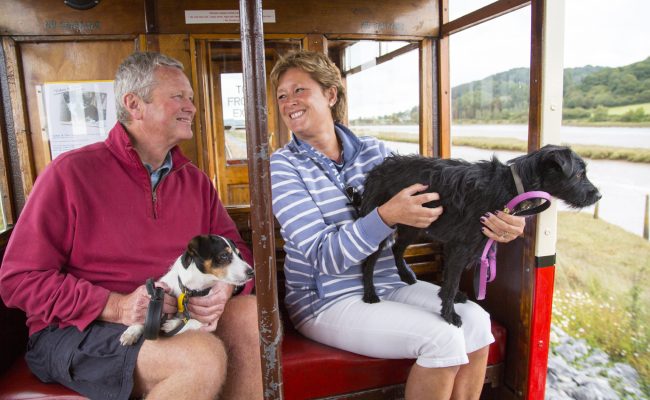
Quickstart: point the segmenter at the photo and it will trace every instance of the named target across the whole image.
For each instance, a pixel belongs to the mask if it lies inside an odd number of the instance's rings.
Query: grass
[[[614,107],[608,108],[608,114],[613,115],[622,115],[629,111],[633,111],[639,108],[642,108],[646,114],[650,114],[650,103],[644,103],[642,104],[628,105],[624,106]]]
[[[650,289],[647,284],[650,277],[650,242],[604,221],[597,220],[587,213],[559,212],[558,217],[558,234],[555,291],[553,313],[553,323],[559,326],[572,336],[585,339],[589,344],[606,352],[612,360],[630,364],[639,372],[645,393],[650,395],[650,309]]]

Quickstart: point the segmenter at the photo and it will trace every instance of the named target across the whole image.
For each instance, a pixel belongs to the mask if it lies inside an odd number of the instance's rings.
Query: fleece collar
[[[362,148],[362,143],[356,135],[344,125],[339,123],[335,123],[335,132],[342,146],[343,154],[343,169],[348,165],[352,164],[359,154]],[[292,132],[292,141],[287,145],[295,153],[305,152],[312,155],[316,150],[308,144],[299,140]]]
[[[142,168],[146,171],[139,156],[133,147],[128,134],[124,126],[118,121],[109,133],[108,137],[104,142],[110,151],[119,159],[134,167]],[[191,161],[183,155],[178,146],[174,146],[170,151],[172,159],[172,171],[178,170]]]

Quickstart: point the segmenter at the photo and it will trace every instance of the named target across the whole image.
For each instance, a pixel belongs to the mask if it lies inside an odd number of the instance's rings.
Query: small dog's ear
[[[572,151],[568,148],[557,147],[551,151],[549,151],[543,159],[544,163],[552,163],[556,165],[562,172],[565,177],[569,177],[573,174],[574,170],[574,157],[572,157]]]
[[[224,237],[222,238],[225,239],[229,245],[233,250],[235,254],[241,258],[243,258],[241,254],[233,241],[228,238]]]
[[[183,268],[187,269],[192,262],[194,257],[198,254],[199,240],[199,236],[195,237],[189,242],[186,250],[181,257],[181,261]]]

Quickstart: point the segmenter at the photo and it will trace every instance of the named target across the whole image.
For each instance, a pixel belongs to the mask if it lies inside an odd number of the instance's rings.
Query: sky
[[[591,65],[611,67],[621,66],[644,60],[650,55],[650,0],[553,0],[565,2],[564,45],[564,68]],[[530,56],[530,6],[451,36],[450,42],[451,74],[451,86],[482,79],[495,73],[518,67],[528,67]],[[348,78],[350,119],[365,116],[383,115],[408,109],[418,104],[417,53],[413,52],[393,61],[352,76]],[[452,19],[490,3],[493,0],[453,0],[450,9],[450,18]],[[456,5],[467,9],[453,9]]]

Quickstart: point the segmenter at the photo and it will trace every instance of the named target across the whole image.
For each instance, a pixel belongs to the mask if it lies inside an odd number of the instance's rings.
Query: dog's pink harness
[[[535,191],[523,192],[523,184],[511,164],[511,169],[519,194],[507,203],[502,211],[508,214],[526,216],[531,216],[539,213],[547,209],[550,205],[551,196],[547,192],[541,191]],[[477,273],[474,277],[474,287],[477,300],[481,300],[485,298],[487,283],[493,281],[496,276],[496,251],[497,243],[492,239],[488,239],[481,256],[477,280]],[[518,211],[515,207],[522,205]]]

